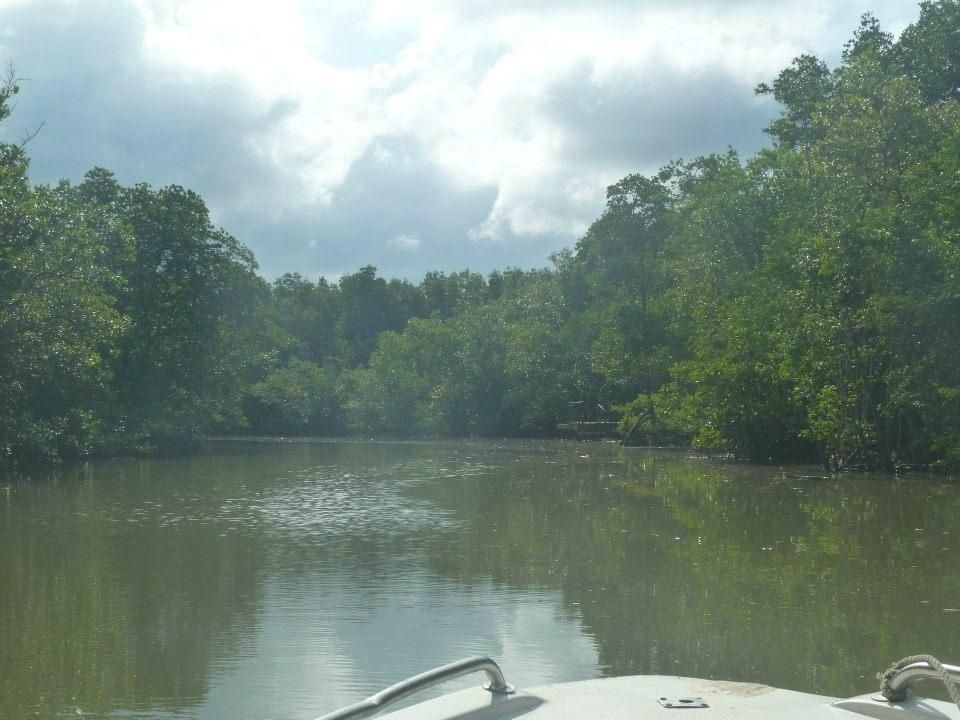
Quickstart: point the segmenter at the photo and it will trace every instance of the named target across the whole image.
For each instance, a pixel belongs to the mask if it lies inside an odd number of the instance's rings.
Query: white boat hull
[[[915,697],[894,704],[874,699],[873,695],[842,699],[786,690],[755,684],[705,680],[672,676],[631,676],[558,684],[518,690],[510,695],[495,694],[478,687],[456,692],[383,715],[390,720],[791,720],[854,720],[866,717],[882,720],[960,720],[960,711],[950,703]]]

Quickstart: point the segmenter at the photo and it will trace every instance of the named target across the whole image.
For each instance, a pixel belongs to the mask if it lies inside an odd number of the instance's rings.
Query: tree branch
[[[18,147],[22,149],[33,139],[38,135],[45,125],[45,121],[41,121],[32,131],[26,130]]]

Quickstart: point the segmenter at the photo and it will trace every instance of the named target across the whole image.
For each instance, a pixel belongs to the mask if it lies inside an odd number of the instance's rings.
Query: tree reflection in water
[[[955,519],[960,511],[960,486],[940,478],[869,475],[818,478],[809,468],[745,467],[614,445],[545,442],[451,442],[447,443],[334,443],[226,446],[194,459],[103,462],[7,479],[0,496],[0,717],[49,716],[79,708],[88,715],[134,711],[149,717],[315,716],[433,664],[481,651],[498,657],[521,686],[600,675],[660,673],[744,680],[839,696],[870,690],[874,674],[892,659],[922,650],[956,661],[960,646],[956,607],[960,590]]]

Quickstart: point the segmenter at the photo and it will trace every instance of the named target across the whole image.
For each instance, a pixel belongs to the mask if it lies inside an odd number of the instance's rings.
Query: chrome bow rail
[[[909,686],[916,680],[925,679],[938,679],[942,680],[953,700],[960,707],[960,700],[956,688],[956,681],[960,680],[960,667],[942,663],[931,656],[919,655],[905,658],[892,666],[882,677],[881,694],[879,698],[888,702],[898,702],[906,699]]]
[[[483,685],[485,689],[495,694],[509,694],[515,692],[515,688],[507,683],[497,663],[486,656],[475,656],[445,665],[425,672],[397,683],[362,701],[320,717],[316,720],[358,720],[369,717],[380,712],[388,706],[421,691],[446,681],[479,671],[485,672],[489,681]]]

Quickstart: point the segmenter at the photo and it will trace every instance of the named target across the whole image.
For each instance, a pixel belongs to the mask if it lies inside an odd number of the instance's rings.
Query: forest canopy
[[[0,145],[0,462],[47,460],[191,445],[210,433],[456,437],[551,436],[575,403],[611,408],[632,440],[719,449],[753,461],[818,461],[832,468],[960,467],[960,0],[921,3],[919,19],[895,39],[866,14],[835,67],[804,54],[755,92],[775,98],[782,112],[768,127],[771,146],[746,159],[732,151],[668,164],[654,175],[631,174],[608,188],[605,210],[572,249],[555,254],[546,269],[427,274],[419,283],[383,278],[369,265],[332,283],[288,273],[270,284],[259,275],[253,254],[212,221],[203,199],[183,187],[122,186],[108,169],[93,168],[81,182],[34,186],[28,181],[27,145]],[[12,75],[0,91],[0,119],[8,117],[18,87]]]

